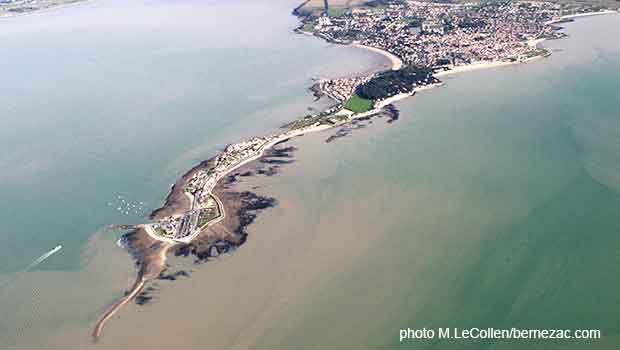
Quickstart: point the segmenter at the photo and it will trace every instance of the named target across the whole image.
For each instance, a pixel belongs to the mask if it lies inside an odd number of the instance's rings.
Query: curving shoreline
[[[377,53],[387,58],[391,62],[392,66],[392,70],[400,70],[403,66],[403,61],[397,56],[385,50],[378,48],[364,45],[356,43],[354,43],[347,46],[368,50],[372,52]]]

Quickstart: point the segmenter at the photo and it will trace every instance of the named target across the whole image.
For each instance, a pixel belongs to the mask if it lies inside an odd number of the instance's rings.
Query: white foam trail
[[[59,245],[54,248],[48,252],[42,255],[31,263],[28,267],[16,273],[11,277],[4,281],[0,281],[0,290],[2,290],[6,287],[12,286],[22,275],[30,270],[40,264],[54,254],[62,249],[62,245]]]
[[[31,263],[27,268],[26,270],[29,270],[35,267],[47,259],[54,254],[62,249],[62,245],[59,245],[54,248],[48,252],[42,255]]]

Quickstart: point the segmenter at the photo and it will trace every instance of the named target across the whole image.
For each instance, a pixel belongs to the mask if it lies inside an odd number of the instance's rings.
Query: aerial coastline
[[[84,4],[93,0],[23,0],[19,1],[7,1],[6,4],[0,0],[0,19],[5,19],[28,15],[41,13]]]
[[[131,232],[123,236],[124,245],[132,252],[138,267],[138,275],[129,292],[103,314],[97,323],[93,332],[94,339],[100,336],[105,324],[115,312],[139,295],[149,281],[160,276],[166,267],[166,254],[173,248],[177,248],[177,254],[187,254],[189,250],[198,257],[214,256],[244,242],[246,236],[242,229],[249,224],[239,218],[245,210],[261,210],[274,204],[272,199],[259,197],[253,194],[230,192],[227,186],[235,175],[253,170],[257,162],[274,155],[274,147],[282,145],[289,139],[308,133],[322,131],[340,126],[381,113],[393,103],[425,90],[433,88],[442,84],[438,77],[473,70],[526,62],[550,54],[537,46],[542,40],[536,41],[532,50],[533,54],[511,59],[486,60],[436,65],[431,65],[431,69],[413,64],[387,48],[379,45],[375,46],[363,41],[349,43],[329,40],[338,44],[345,44],[374,51],[387,57],[392,64],[391,71],[363,77],[340,79],[329,79],[319,82],[319,90],[336,102],[335,106],[318,114],[305,116],[286,125],[284,131],[228,145],[223,153],[201,163],[184,174],[172,187],[163,206],[151,213],[150,217],[154,222],[133,227]],[[562,21],[581,16],[616,12],[606,10],[561,16],[541,23],[547,29]],[[302,30],[310,20],[315,21],[328,15],[324,14],[317,18],[302,17],[302,25],[299,31],[325,38],[324,36]],[[390,88],[377,92],[377,86],[383,87],[385,82],[390,83]],[[555,28],[552,32],[557,33],[560,28]]]

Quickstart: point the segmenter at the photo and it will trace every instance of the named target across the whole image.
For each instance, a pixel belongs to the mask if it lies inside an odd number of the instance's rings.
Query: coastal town
[[[554,38],[559,35],[548,22],[570,13],[580,13],[596,10],[590,7],[566,8],[557,3],[545,2],[514,1],[453,4],[401,1],[392,1],[381,7],[364,7],[351,9],[338,16],[323,15],[306,17],[304,27],[314,34],[332,42],[345,44],[356,43],[385,50],[401,58],[406,64],[431,67],[449,67],[483,61],[520,60],[531,56],[536,48],[528,45],[528,41],[544,38]]]
[[[434,76],[464,67],[516,63],[548,55],[545,49],[536,45],[542,40],[559,38],[564,35],[555,24],[566,20],[566,16],[594,13],[601,9],[590,5],[565,5],[548,2],[520,1],[501,1],[478,3],[452,4],[394,0],[386,0],[379,6],[360,6],[333,14],[327,11],[311,12],[296,11],[302,22],[297,31],[319,37],[333,43],[365,47],[385,54],[392,62],[392,69],[374,74],[343,78],[319,80],[313,87],[316,96],[328,96],[335,104],[325,111],[300,118],[284,126],[285,131],[228,145],[209,165],[196,171],[184,185],[183,192],[189,202],[189,209],[145,225],[146,232],[153,238],[170,243],[189,243],[209,226],[226,216],[221,203],[213,191],[218,182],[240,166],[258,158],[273,145],[295,136],[348,123],[357,118],[364,118],[378,113],[392,102],[442,83]]]
[[[303,23],[298,30],[338,44],[353,45],[382,50],[409,66],[431,67],[436,73],[474,65],[496,65],[527,61],[532,59],[549,55],[548,51],[536,45],[543,40],[560,38],[564,35],[556,24],[570,17],[605,11],[600,7],[589,5],[562,4],[553,2],[525,1],[494,1],[458,4],[392,0],[382,2],[382,6],[363,6],[336,12],[332,11],[306,12],[298,9],[297,13],[302,19]],[[366,81],[363,77],[342,79],[327,79],[319,83],[325,94],[339,101],[345,101],[357,87]]]

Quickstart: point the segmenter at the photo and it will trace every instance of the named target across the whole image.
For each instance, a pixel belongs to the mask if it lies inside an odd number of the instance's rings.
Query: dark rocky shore
[[[170,191],[165,200],[163,205],[159,208],[154,210],[149,216],[150,219],[157,220],[186,211],[190,208],[189,198],[184,193],[184,188],[186,187],[187,183],[192,177],[198,171],[212,167],[215,157],[212,157],[198,164],[181,176],[172,186]]]
[[[153,301],[160,287],[155,281],[174,281],[180,278],[190,277],[190,272],[177,268],[166,262],[166,256],[171,250],[176,257],[191,258],[194,264],[204,263],[223,254],[232,252],[247,241],[249,233],[246,228],[254,222],[260,212],[277,205],[277,199],[258,194],[251,191],[240,189],[239,184],[257,176],[273,176],[279,173],[282,166],[293,162],[294,147],[285,146],[286,140],[266,151],[262,157],[246,164],[219,182],[214,190],[214,194],[220,199],[226,215],[221,221],[206,228],[189,244],[175,244],[159,241],[151,237],[141,225],[113,225],[113,227],[130,230],[120,238],[121,245],[125,247],[134,260],[136,268],[136,278],[123,297],[108,308],[99,318],[93,329],[92,336],[95,341],[99,338],[107,321],[121,308],[131,300],[138,305],[144,305]],[[203,162],[186,172],[172,187],[162,207],[151,212],[150,218],[155,219],[186,210],[189,204],[182,190],[188,179],[197,171],[210,166],[213,158]]]
[[[349,136],[356,130],[365,128],[369,125],[372,124],[374,119],[380,119],[387,118],[386,123],[390,124],[394,122],[399,119],[400,113],[398,109],[392,104],[390,104],[377,113],[366,117],[354,119],[349,123],[342,126],[333,134],[325,140],[326,143],[330,143],[335,141],[343,137]]]
[[[261,158],[246,164],[219,182],[213,191],[224,206],[225,218],[219,222],[209,226],[188,244],[178,244],[174,245],[152,239],[142,227],[119,226],[132,229],[121,237],[121,242],[135,260],[138,280],[143,279],[147,281],[159,280],[170,281],[191,276],[188,271],[180,270],[166,263],[165,254],[171,251],[176,257],[189,258],[196,264],[204,263],[223,254],[231,252],[245,243],[249,234],[246,228],[254,222],[259,213],[278,204],[276,199],[243,189],[239,185],[258,176],[273,176],[279,173],[282,167],[293,162],[295,147],[285,145],[286,140],[267,150]],[[212,159],[209,159],[192,168],[173,185],[162,207],[153,211],[149,217],[155,219],[185,210],[190,204],[181,190],[194,172],[210,166]],[[153,296],[158,289],[150,285],[141,290],[134,300],[138,305],[143,305],[153,300]]]

